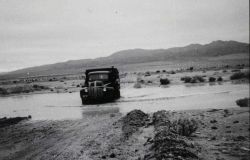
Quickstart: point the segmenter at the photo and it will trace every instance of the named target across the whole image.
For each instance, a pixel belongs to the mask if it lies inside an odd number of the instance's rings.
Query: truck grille
[[[93,81],[95,82],[91,82],[89,85],[90,87],[88,88],[89,92],[89,97],[95,99],[102,98],[103,96],[103,90],[101,86],[103,86],[103,82],[99,81]]]
[[[89,97],[96,99],[103,97],[103,92],[102,88],[96,87],[89,87]]]

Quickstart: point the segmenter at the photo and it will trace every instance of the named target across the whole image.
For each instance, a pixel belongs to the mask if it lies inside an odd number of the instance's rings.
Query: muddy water
[[[129,86],[121,90],[122,98],[116,101],[116,102],[99,105],[88,105],[82,106],[78,92],[72,93],[61,93],[39,94],[19,96],[3,97],[0,98],[0,117],[8,117],[32,115],[32,120],[37,120],[46,119],[50,120],[65,119],[76,119],[91,115],[92,116],[107,113],[114,113],[118,112],[125,113],[135,109],[140,109],[146,112],[151,112],[163,109],[168,110],[183,110],[194,109],[217,108],[227,108],[236,107],[235,100],[245,97],[249,97],[249,84],[234,84],[228,83],[218,84],[213,84],[179,85],[175,85],[167,87],[152,87],[148,86],[140,89],[135,89]]]

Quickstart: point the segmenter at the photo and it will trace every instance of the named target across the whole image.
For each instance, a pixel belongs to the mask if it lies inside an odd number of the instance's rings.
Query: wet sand
[[[146,145],[148,140],[153,138],[155,133],[152,126],[145,126],[141,127],[127,139],[123,138],[122,126],[120,120],[123,116],[119,113],[102,113],[98,112],[94,113],[89,116],[84,116],[84,118],[77,120],[71,120],[51,121],[47,120],[39,121],[26,120],[22,121],[17,124],[0,128],[0,159],[89,159],[93,160],[100,159],[143,159],[147,153],[150,146]],[[197,131],[188,139],[197,147],[197,155],[202,159],[227,159],[231,160],[238,159],[246,159],[250,156],[249,137],[249,107],[243,108],[238,107],[224,110],[222,109],[196,110],[170,112],[170,120],[182,117],[187,117],[195,119],[199,123]]]

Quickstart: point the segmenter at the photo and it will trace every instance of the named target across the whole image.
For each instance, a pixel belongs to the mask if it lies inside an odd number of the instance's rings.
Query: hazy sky
[[[149,49],[164,48],[187,45],[191,43],[208,43],[214,40],[234,40],[249,43],[249,0],[0,0],[0,72],[7,71],[33,66],[75,59],[93,58],[110,55],[114,52],[125,49],[142,48]]]

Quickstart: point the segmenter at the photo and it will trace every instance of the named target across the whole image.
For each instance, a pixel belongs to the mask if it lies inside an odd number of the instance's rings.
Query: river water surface
[[[152,87],[148,86],[144,88],[135,89],[131,86],[121,89],[121,93],[122,97],[118,100],[116,102],[96,105],[81,105],[80,97],[78,92],[72,93],[55,93],[43,94],[21,95],[6,97],[0,97],[0,118],[5,117],[26,116],[31,115],[33,120],[50,120],[73,119],[78,119],[84,116],[95,115],[106,113],[113,113],[117,112],[126,113],[134,109],[140,109],[146,112],[152,112],[163,109],[168,110],[184,110],[195,109],[218,108],[228,108],[237,107],[235,101],[240,98],[249,97],[249,84],[234,84],[227,82],[228,83],[217,84],[207,84],[209,83],[190,85],[172,85],[168,87]]]

